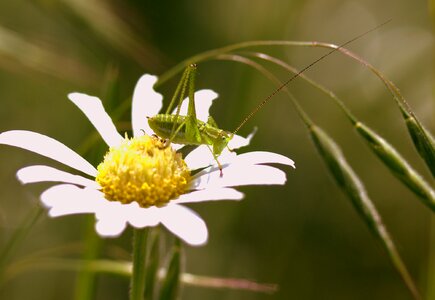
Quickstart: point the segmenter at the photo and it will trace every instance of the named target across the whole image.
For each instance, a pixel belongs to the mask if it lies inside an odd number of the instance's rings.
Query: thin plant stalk
[[[94,225],[95,221],[93,216],[87,216],[85,227],[85,231],[84,252],[82,255],[84,260],[89,263],[98,258],[102,242],[100,238],[95,232]],[[84,269],[82,269],[77,275],[75,288],[74,295],[74,299],[79,300],[90,300],[95,299],[96,283],[96,275],[94,272]]]
[[[427,271],[426,280],[426,300],[435,299],[435,242],[435,216],[433,213],[430,217],[430,223],[428,235],[429,235],[428,254],[428,258],[425,267]]]
[[[38,205],[31,209],[31,210],[28,214],[22,221],[21,223],[12,234],[10,238],[3,249],[1,250],[0,255],[0,286],[2,283],[4,270],[12,254],[15,250],[18,245],[23,241],[35,224],[39,219],[44,211],[41,206]]]
[[[412,295],[414,299],[421,299],[419,292],[400,255],[376,208],[368,195],[362,182],[347,162],[345,157],[341,150],[331,137],[313,122],[304,111],[294,96],[284,86],[284,90],[288,95],[298,114],[309,131],[317,150],[329,169],[331,174],[343,192],[347,195],[354,207],[371,231],[381,242],[388,254],[391,261]],[[237,55],[221,55],[216,58],[240,62],[249,65],[257,70],[277,84],[277,86],[282,86],[282,82],[261,65],[245,57]]]
[[[140,229],[133,229],[133,257],[132,272],[130,284],[130,300],[143,300],[144,298],[146,274],[146,257],[147,255],[146,246],[149,228],[142,228]]]
[[[396,177],[400,180],[421,199],[422,203],[426,205],[434,211],[435,211],[435,193],[428,183],[423,178],[418,172],[414,170],[408,162],[403,158],[401,154],[383,138],[373,130],[356,118],[344,104],[344,102],[340,99],[331,91],[319,84],[308,78],[304,73],[299,76],[311,84],[319,89],[330,97],[345,114],[356,130],[366,141],[374,152],[384,163]],[[262,53],[248,53],[248,54],[276,64],[295,74],[300,74],[300,72],[286,63],[278,59]]]
[[[220,55],[229,53],[238,50],[251,47],[283,45],[288,46],[318,46],[319,42],[293,41],[282,41],[269,40],[265,41],[250,41],[233,44],[223,47],[214,49],[200,53],[182,61],[166,72],[162,75],[160,77],[158,81],[155,85],[156,87],[162,84],[186,68],[190,64],[197,63],[212,59]],[[336,51],[341,51],[345,46],[378,29],[392,20],[390,19],[380,24],[375,27],[364,32],[338,46],[328,48],[333,49],[303,69],[301,73],[308,69],[322,59]],[[328,43],[319,43],[323,45]]]
[[[160,261],[160,254],[161,250],[160,243],[160,227],[155,227],[157,228],[152,228],[148,238],[148,253],[146,271],[145,299],[147,300],[151,299],[155,299],[156,292],[156,288],[158,277],[158,273]]]
[[[179,239],[176,239],[169,261],[168,266],[162,280],[163,281],[159,293],[158,300],[174,300],[178,297],[181,286],[180,282],[182,265],[182,254],[181,243]]]
[[[401,112],[408,130],[412,138],[412,140],[418,152],[435,178],[435,140],[429,131],[424,127],[411,110],[405,99],[401,94],[399,89],[378,70],[360,57],[344,47],[346,45],[383,25],[383,24],[341,45],[314,41],[279,41],[275,40],[263,41],[251,41],[234,44],[223,47],[210,50],[191,57],[184,60],[160,76],[159,80],[155,86],[159,86],[183,70],[188,65],[192,63],[197,63],[213,59],[221,55],[226,54],[246,48],[264,46],[287,46],[316,47],[332,49],[327,54],[301,70],[298,74],[299,75],[311,66],[320,60],[336,51],[340,52],[345,55],[355,60],[359,63],[368,68],[383,82],[391,93]]]
[[[11,264],[6,270],[6,277],[7,281],[11,280],[24,273],[35,271],[75,271],[85,270],[91,272],[119,276],[129,278],[132,276],[132,264],[130,261],[98,259],[89,262],[79,259],[44,257],[36,257],[38,258],[22,259]],[[270,294],[276,292],[278,288],[277,284],[260,283],[249,280],[237,278],[223,278],[199,275],[188,273],[182,273],[180,276],[180,283],[191,286],[218,289],[243,290]],[[163,280],[167,271],[166,269],[161,269],[157,272],[159,280]]]

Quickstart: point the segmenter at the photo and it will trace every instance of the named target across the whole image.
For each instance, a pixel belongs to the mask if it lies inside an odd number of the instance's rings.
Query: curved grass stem
[[[286,82],[290,82],[294,77],[300,76],[303,72],[322,59],[336,51],[341,53],[351,58],[366,67],[376,75],[384,84],[391,93],[399,108],[405,120],[406,125],[413,142],[420,156],[425,162],[434,177],[435,177],[435,140],[429,131],[425,128],[412,111],[410,107],[398,88],[381,72],[372,65],[354,53],[344,47],[346,45],[374,30],[384,25],[388,21],[340,45],[329,43],[313,41],[279,41],[275,40],[263,41],[251,41],[234,44],[223,47],[210,50],[191,57],[181,62],[160,76],[159,80],[155,86],[159,86],[183,70],[188,64],[203,62],[217,57],[221,55],[248,48],[264,46],[288,46],[311,47],[317,47],[330,49],[330,51],[304,68]],[[278,93],[281,88],[273,93]]]
[[[131,277],[132,273],[132,264],[130,261],[112,260],[93,260],[88,262],[80,259],[54,258],[36,257],[38,258],[23,259],[16,262],[7,269],[7,279],[10,280],[24,273],[35,271],[39,272],[44,271],[77,271],[84,270],[90,272],[114,275],[124,277]],[[199,275],[187,273],[182,273],[180,278],[181,283],[186,285],[206,288],[240,290],[244,290],[271,294],[277,291],[278,287],[276,284],[259,283],[249,280],[237,278],[223,278]],[[157,279],[163,280],[164,276],[168,271],[160,268]]]
[[[300,71],[281,60],[262,53],[248,53],[246,54],[274,63],[295,74],[300,74],[301,78],[320,90],[330,97],[338,107],[342,110],[358,133],[368,144],[370,148],[384,163],[387,168],[412,191],[421,199],[422,203],[429,207],[433,211],[435,211],[435,192],[427,182],[423,178],[403,157],[397,150],[382,137],[369,127],[357,119],[345,105],[343,101],[331,91],[316,82],[312,80]]]
[[[388,254],[391,261],[412,295],[414,299],[421,299],[419,292],[399,253],[374,204],[368,195],[362,182],[347,161],[344,155],[339,147],[331,137],[319,127],[313,123],[309,117],[302,108],[296,98],[284,86],[284,90],[288,95],[298,114],[301,118],[309,131],[315,146],[337,184],[350,200],[357,212],[373,234],[381,243]],[[248,58],[239,55],[231,54],[218,56],[217,59],[225,59],[243,63],[248,65],[259,71],[265,76],[275,82],[279,87],[283,84],[271,73],[261,65]],[[348,116],[351,121],[356,120],[350,112]],[[347,111],[342,101],[337,98],[342,107]]]
[[[23,218],[21,225],[17,227],[15,231],[0,253],[0,286],[3,281],[4,268],[5,269],[9,259],[15,249],[31,230],[33,226],[39,219],[44,211],[41,206],[37,205],[31,210],[25,218]]]

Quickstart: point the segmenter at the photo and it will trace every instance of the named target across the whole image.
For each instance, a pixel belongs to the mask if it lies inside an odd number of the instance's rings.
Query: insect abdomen
[[[177,130],[180,125],[183,124],[181,128],[172,140],[173,143],[184,144],[199,145],[205,143],[201,140],[188,140],[186,137],[186,124],[185,122],[186,116],[179,116],[167,114],[159,114],[147,119],[150,126],[153,130],[159,137],[168,139],[171,138],[174,130]],[[198,128],[199,127],[205,126],[205,123],[197,119]],[[175,128],[173,127],[175,122]]]

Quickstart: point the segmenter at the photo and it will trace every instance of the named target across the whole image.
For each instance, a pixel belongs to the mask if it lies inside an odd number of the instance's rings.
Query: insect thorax
[[[208,123],[206,123],[200,120],[196,120],[197,125],[200,137],[197,139],[188,138],[186,135],[186,116],[165,114],[159,114],[147,119],[151,128],[159,137],[168,139],[172,138],[172,142],[181,144],[196,145],[207,144],[213,146],[213,152],[219,155],[227,145],[229,141],[232,137],[232,133],[220,129]],[[174,136],[172,136],[176,130],[178,130]]]

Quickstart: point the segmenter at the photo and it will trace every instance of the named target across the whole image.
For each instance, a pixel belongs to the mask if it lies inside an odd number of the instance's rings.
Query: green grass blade
[[[31,209],[31,210],[22,221],[20,225],[15,230],[10,238],[6,243],[5,247],[0,251],[0,287],[3,283],[3,278],[4,270],[7,266],[9,260],[12,254],[13,254],[17,247],[25,238],[42,215],[43,215],[44,209],[38,205]]]
[[[74,58],[66,56],[64,52],[50,45],[43,47],[31,41],[32,39],[0,25],[0,66],[5,66],[8,68],[24,67],[37,72],[65,80],[83,84],[95,84],[98,80],[97,73],[80,61]]]
[[[349,50],[344,48],[340,48],[339,51],[345,55],[353,59],[362,65],[366,67],[380,79],[390,92],[393,98],[401,111],[415,147],[420,155],[427,165],[434,177],[435,175],[435,144],[434,139],[431,135],[413,113],[405,98],[403,96],[393,82],[386,78],[386,76],[372,65],[354,53]],[[335,45],[324,43],[318,43],[317,46],[333,49],[339,47]]]
[[[433,137],[427,129],[423,127],[416,117],[412,114],[406,111],[402,111],[406,124],[407,128],[415,146],[418,152],[432,173],[433,177],[435,177],[435,141]]]
[[[167,270],[165,278],[164,278],[160,292],[159,300],[176,300],[179,293],[180,286],[181,264],[181,248],[180,241],[177,240],[173,248],[172,253]]]
[[[409,121],[405,115],[405,121],[417,151],[426,163],[435,177],[435,154],[433,138],[427,130],[423,127],[414,114],[410,113],[410,110],[404,98],[400,93],[399,89],[378,70],[372,65],[354,53],[344,47],[329,43],[310,41],[291,41],[265,40],[263,41],[250,41],[229,45],[224,47],[218,48],[203,52],[184,60],[160,76],[159,80],[155,86],[159,86],[183,70],[189,63],[197,63],[219,57],[219,56],[243,49],[262,46],[287,46],[310,47],[320,47],[335,50],[351,58],[370,70],[382,81],[391,93],[394,99],[402,111],[405,110],[413,117]]]
[[[370,147],[370,148],[384,163],[393,174],[399,179],[422,200],[422,202],[434,211],[435,211],[435,192],[429,185],[409,164],[388,142],[377,134],[371,129],[361,122],[357,122],[354,126],[358,133],[363,137]]]
[[[312,80],[303,73],[299,76],[326,94],[333,100],[346,115],[350,121],[364,138],[369,141],[370,146],[395,175],[418,195],[423,198],[424,203],[434,210],[435,203],[434,196],[434,192],[428,184],[423,179],[401,156],[390,144],[368,127],[360,122],[356,118],[345,105],[343,101],[337,97],[334,93]],[[431,169],[435,169],[435,152],[434,147],[435,143],[432,137],[417,120],[412,113],[409,113],[399,101],[398,94],[395,94],[397,102],[407,123],[408,129],[420,154],[425,160]],[[256,53],[248,52],[247,55],[255,57],[271,62],[280,66],[293,73],[298,73],[299,71],[284,62],[280,60],[262,53]],[[385,80],[385,84],[390,84],[394,87],[391,82]],[[389,90],[393,93],[399,93],[395,90]],[[407,102],[402,98],[403,104]]]
[[[81,259],[62,258],[44,257],[39,256],[23,259],[14,262],[6,268],[5,277],[5,283],[16,278],[20,275],[31,272],[54,271],[65,271],[76,272],[82,270],[86,271],[129,278],[132,273],[132,261],[102,259],[94,260],[88,262]],[[265,283],[260,283],[246,279],[236,278],[225,278],[205,276],[183,272],[180,276],[181,283],[194,287],[199,287],[213,289],[243,290],[248,291],[271,294],[277,291],[279,287],[275,284]],[[158,274],[167,273],[162,268]]]
[[[421,299],[418,291],[404,263],[401,258],[393,241],[372,201],[369,197],[362,182],[347,162],[341,150],[335,142],[320,128],[315,125],[310,127],[310,134],[316,147],[334,179],[341,189],[351,201],[354,207],[371,231],[380,241],[387,252],[393,264],[415,299]]]
[[[78,18],[80,25],[92,30],[102,40],[115,49],[136,61],[138,64],[146,69],[158,67],[161,59],[161,54],[155,47],[141,36],[134,33],[131,29],[128,22],[117,13],[115,8],[108,1],[70,0],[63,0],[50,3],[47,7],[49,6],[60,11],[64,14],[64,18],[72,20]],[[43,5],[45,1],[38,1]],[[74,19],[70,18],[74,16]]]

